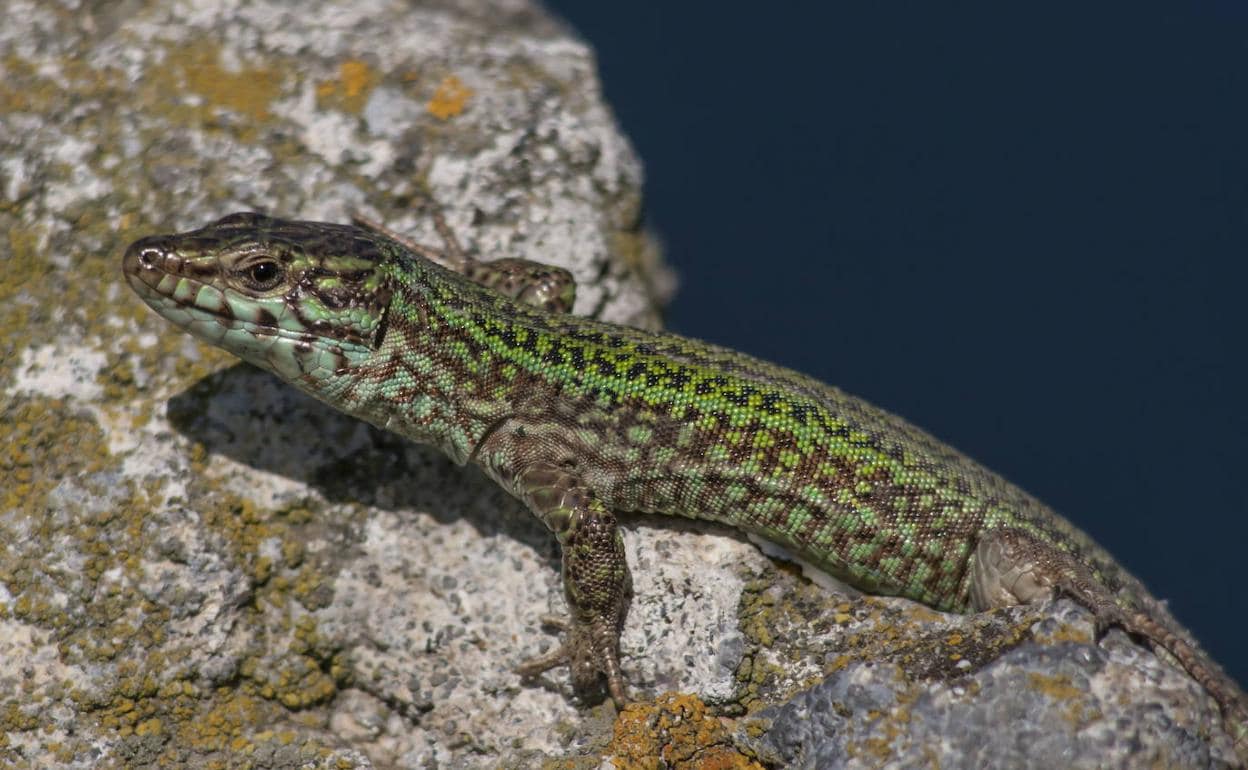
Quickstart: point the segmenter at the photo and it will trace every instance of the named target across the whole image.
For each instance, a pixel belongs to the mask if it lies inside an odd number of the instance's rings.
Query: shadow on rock
[[[242,362],[205,378],[167,402],[167,418],[176,430],[204,446],[210,454],[225,456],[241,464],[306,484],[333,503],[356,503],[399,512],[416,510],[428,513],[441,521],[463,520],[484,533],[505,532],[542,552],[551,551],[553,539],[525,508],[475,468],[458,467],[436,448],[420,445],[341,413],[264,372]]]

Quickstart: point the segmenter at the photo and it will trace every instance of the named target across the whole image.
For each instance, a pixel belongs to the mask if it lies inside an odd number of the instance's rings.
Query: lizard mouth
[[[182,255],[161,235],[138,240],[128,248],[122,259],[123,273],[130,287],[159,314],[198,337],[217,344],[228,334],[243,332],[256,337],[286,340],[296,344],[311,345],[324,342],[324,336],[302,328],[283,326],[278,316],[264,301],[250,298],[233,299],[217,285],[221,272],[219,265],[215,260],[189,258]]]

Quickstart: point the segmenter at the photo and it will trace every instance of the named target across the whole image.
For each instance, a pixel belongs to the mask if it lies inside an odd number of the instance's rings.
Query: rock
[[[517,0],[400,4],[361,0],[305,4],[227,0],[51,4],[10,0],[0,35],[0,219],[8,236],[0,247],[0,699],[0,764],[17,766],[530,767],[558,759],[589,767],[612,755],[620,768],[677,740],[680,756],[698,758],[704,740],[721,763],[851,761],[863,744],[893,757],[914,758],[942,730],[942,766],[969,766],[981,739],[1082,762],[1157,758],[1180,765],[1229,756],[1210,701],[1185,675],[1118,635],[1094,647],[1086,614],[1068,603],[964,618],[944,616],[909,602],[822,590],[723,527],[626,516],[626,540],[637,589],[623,640],[624,665],[635,693],[652,700],[616,720],[612,707],[581,703],[560,671],[526,684],[512,669],[557,642],[540,618],[563,610],[556,545],[542,527],[477,471],[346,417],[174,329],[131,296],[120,275],[120,251],[140,235],[193,228],[237,209],[342,222],[358,210],[417,240],[437,245],[425,201],[438,206],[469,250],[486,257],[525,257],[567,266],[579,277],[578,313],[651,327],[672,284],[640,222],[641,166],[602,101],[591,51],[533,3]],[[741,717],[734,732],[716,727],[716,713]],[[698,729],[667,729],[692,714]]]
[[[1207,726],[1218,723],[1217,711],[1198,685],[1177,668],[1163,662],[1116,630],[1099,645],[1093,645],[1089,613],[1066,599],[1051,607],[1016,607],[981,616],[923,619],[888,606],[864,615],[864,605],[854,607],[833,642],[810,634],[797,645],[810,658],[825,643],[837,672],[791,698],[782,698],[737,723],[737,741],[770,765],[789,768],[939,767],[944,768],[1070,768],[1137,767],[1198,768],[1233,765],[1236,761],[1225,735],[1210,743]]]

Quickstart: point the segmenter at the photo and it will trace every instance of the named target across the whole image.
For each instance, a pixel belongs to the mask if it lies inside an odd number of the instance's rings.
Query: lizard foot
[[[569,669],[573,687],[579,692],[593,691],[598,685],[600,674],[606,677],[608,693],[618,707],[623,707],[628,701],[619,660],[617,631],[608,623],[601,621],[595,622],[567,621],[559,617],[543,616],[542,623],[560,630],[563,634],[563,641],[559,647],[548,653],[530,658],[518,666],[516,671],[522,678],[531,679],[551,669],[566,665]]]

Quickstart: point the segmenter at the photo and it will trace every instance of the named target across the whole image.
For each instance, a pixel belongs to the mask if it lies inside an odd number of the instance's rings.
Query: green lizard
[[[614,701],[627,699],[617,644],[630,590],[630,575],[613,509],[714,520],[774,541],[853,586],[920,601],[939,610],[964,613],[1068,595],[1094,613],[1098,632],[1115,625],[1169,652],[1217,701],[1242,753],[1248,745],[1248,701],[1239,687],[1190,641],[1162,604],[1086,535],[1031,496],[899,418],[808,377],[728,349],[666,333],[644,331],[569,315],[576,285],[564,270],[515,258],[481,263],[466,256],[438,217],[445,249],[421,247],[362,220],[356,226],[283,220],[242,212],[188,233],[143,238],[129,247],[122,262],[127,281],[146,303],[172,323],[274,374],[338,409],[419,442],[437,445],[459,464],[473,462],[530,508],[561,544],[565,595],[571,611],[561,647],[520,667],[526,677],[566,664],[578,690],[604,681]]]

